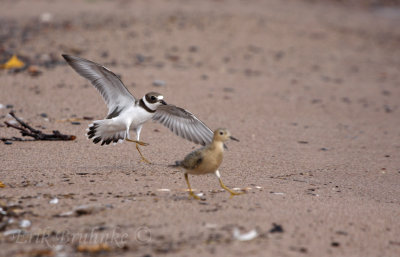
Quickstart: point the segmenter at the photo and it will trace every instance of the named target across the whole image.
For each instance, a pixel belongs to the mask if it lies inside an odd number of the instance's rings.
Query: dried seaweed
[[[6,143],[6,142],[11,141],[34,141],[41,140],[54,141],[59,140],[64,141],[73,140],[77,137],[73,135],[69,135],[61,134],[58,130],[54,130],[52,134],[48,134],[44,133],[40,130],[35,129],[17,117],[15,115],[12,111],[10,114],[19,124],[20,125],[15,125],[8,122],[4,122],[7,126],[15,129],[19,130],[22,136],[26,136],[34,138],[32,139],[28,139],[15,137],[7,138],[0,138],[0,140]]]

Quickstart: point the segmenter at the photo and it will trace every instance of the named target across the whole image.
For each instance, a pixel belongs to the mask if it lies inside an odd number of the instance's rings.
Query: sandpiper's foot
[[[232,191],[231,193],[230,191],[230,198],[232,198],[234,196],[244,194],[244,192],[236,192]]]
[[[197,200],[201,200],[201,198],[195,194],[194,193],[191,188],[190,183],[188,178],[188,174],[186,173],[184,174],[185,178],[186,182],[187,182],[189,195],[189,200],[192,197]]]
[[[192,197],[197,200],[201,200],[201,198],[194,193],[194,192],[190,190],[189,193],[189,199]]]
[[[219,179],[219,180],[221,187],[230,193],[230,198],[231,198],[236,195],[240,195],[244,193],[245,192],[236,192],[225,186],[220,178]]]

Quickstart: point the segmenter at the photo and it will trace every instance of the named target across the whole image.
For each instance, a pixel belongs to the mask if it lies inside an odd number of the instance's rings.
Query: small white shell
[[[24,219],[25,220],[21,220],[19,223],[19,226],[22,228],[26,228],[31,226],[31,221]]]
[[[234,238],[240,241],[248,241],[253,239],[257,237],[258,236],[258,232],[254,229],[246,233],[241,234],[238,228],[234,228],[233,233]]]
[[[50,200],[49,203],[52,204],[56,204],[60,201],[59,200],[58,198],[54,198]]]

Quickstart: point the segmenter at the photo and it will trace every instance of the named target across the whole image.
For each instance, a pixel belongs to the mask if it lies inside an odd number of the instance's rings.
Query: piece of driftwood
[[[39,130],[33,128],[23,121],[16,117],[14,113],[10,111],[10,115],[19,123],[19,125],[15,125],[8,122],[3,122],[8,126],[6,127],[11,127],[16,129],[19,130],[22,136],[28,136],[34,138],[32,139],[27,139],[15,137],[9,138],[0,138],[0,140],[4,142],[11,141],[27,141],[46,140],[51,141],[60,140],[65,141],[72,140],[76,139],[76,136],[72,135],[65,135],[56,130],[53,131],[53,134],[46,134]]]

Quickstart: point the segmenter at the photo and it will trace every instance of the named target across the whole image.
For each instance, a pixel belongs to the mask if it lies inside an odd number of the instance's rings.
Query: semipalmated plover
[[[223,184],[218,168],[222,162],[223,158],[224,146],[223,142],[227,141],[229,139],[239,141],[239,140],[231,136],[230,132],[226,129],[221,128],[216,130],[213,135],[213,139],[211,143],[200,149],[194,151],[189,154],[185,157],[183,161],[177,161],[175,165],[171,165],[174,167],[180,167],[184,169],[184,173],[185,179],[188,185],[189,195],[197,199],[201,199],[196,195],[194,194],[189,183],[188,174],[195,175],[199,175],[211,173],[215,173],[219,180],[220,186],[231,194],[231,196],[240,194],[242,193],[235,192],[230,189]]]
[[[160,93],[152,92],[148,93],[140,99],[136,99],[127,89],[119,78],[112,72],[108,69],[91,61],[66,54],[62,55],[69,65],[79,74],[90,81],[94,87],[98,90],[104,99],[108,107],[108,113],[104,120],[97,120],[90,124],[88,129],[87,136],[95,143],[102,141],[101,145],[115,143],[121,140],[125,140],[135,142],[138,151],[144,161],[149,162],[140,152],[139,145],[148,145],[140,140],[140,134],[143,124],[151,119],[160,123],[167,127],[177,135],[182,137],[197,144],[206,145],[212,141],[213,137],[212,131],[201,121],[191,113],[184,109],[173,105],[168,104],[164,101],[164,97]],[[131,140],[129,134],[130,129],[136,133],[136,140]]]

